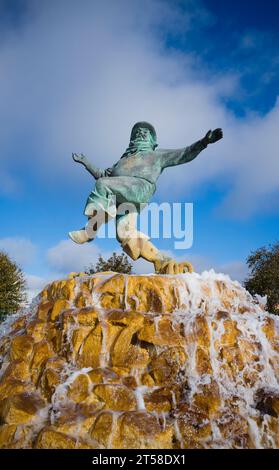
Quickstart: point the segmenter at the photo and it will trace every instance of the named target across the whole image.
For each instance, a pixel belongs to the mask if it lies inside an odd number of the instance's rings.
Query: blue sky
[[[153,123],[157,130],[159,146],[166,148],[183,147],[202,137],[209,128],[223,127],[224,140],[207,149],[192,163],[165,171],[159,180],[155,202],[194,202],[194,243],[190,251],[175,253],[173,240],[154,241],[158,246],[180,258],[191,259],[198,271],[212,267],[240,280],[246,275],[245,259],[251,250],[278,240],[279,186],[279,171],[277,135],[279,122],[278,90],[279,48],[278,26],[279,4],[274,1],[205,0],[201,1],[125,0],[114,1],[40,0],[0,0],[0,141],[1,145],[0,166],[0,248],[5,250],[23,267],[32,294],[48,280],[82,268],[95,260],[99,252],[107,254],[120,248],[115,240],[98,240],[80,248],[66,239],[68,231],[81,227],[85,221],[82,212],[86,198],[94,183],[89,174],[71,160],[71,151],[85,152],[99,167],[108,167],[117,160],[128,144],[130,129],[134,122],[144,119]],[[147,272],[151,269],[140,260],[134,265],[137,272]]]

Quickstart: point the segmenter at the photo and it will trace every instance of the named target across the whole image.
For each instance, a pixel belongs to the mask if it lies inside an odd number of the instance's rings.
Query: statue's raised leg
[[[108,222],[112,218],[109,214],[104,211],[100,210],[92,210],[92,215],[88,217],[88,221],[85,227],[79,230],[69,232],[69,236],[74,242],[78,244],[82,244],[94,240],[98,230],[103,224]]]
[[[156,273],[165,274],[175,274],[187,272],[194,272],[191,263],[185,261],[180,263],[168,257],[158,250],[150,241],[148,236],[136,230],[136,221],[137,213],[131,213],[124,216],[117,221],[117,238],[120,242],[123,249],[134,261],[141,257],[148,261],[152,262]]]

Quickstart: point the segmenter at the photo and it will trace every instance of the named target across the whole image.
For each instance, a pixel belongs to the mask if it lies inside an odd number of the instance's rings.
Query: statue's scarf
[[[150,134],[147,139],[137,138],[133,140],[131,140],[128,147],[124,153],[121,158],[130,156],[131,155],[141,151],[146,152],[153,151],[158,145],[152,135]]]

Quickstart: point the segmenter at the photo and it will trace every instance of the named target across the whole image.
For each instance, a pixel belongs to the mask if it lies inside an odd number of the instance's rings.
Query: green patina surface
[[[128,147],[120,159],[111,167],[103,170],[91,164],[84,155],[73,154],[73,160],[83,164],[89,173],[97,180],[94,188],[88,198],[85,206],[84,213],[88,218],[87,226],[80,230],[69,232],[70,238],[76,243],[80,244],[92,241],[95,237],[100,226],[108,221],[110,217],[115,218],[117,238],[125,252],[134,260],[141,257],[154,264],[155,273],[164,274],[174,274],[193,271],[192,264],[186,261],[178,262],[161,253],[150,241],[149,237],[137,230],[136,223],[136,215],[149,201],[156,189],[156,181],[165,168],[186,163],[196,158],[201,151],[206,148],[208,144],[216,142],[222,138],[222,129],[209,130],[204,137],[188,147],[177,149],[157,149],[157,139],[154,127],[146,122],[139,122],[134,125],[131,133],[130,142]]]
[[[89,162],[85,156],[76,156],[75,160],[83,164],[90,173],[94,176],[97,181],[95,187],[89,196],[85,208],[86,209],[88,203],[93,203],[97,209],[103,208],[107,212],[115,201],[117,206],[123,203],[133,203],[138,210],[141,204],[146,204],[150,200],[156,189],[156,181],[164,169],[171,166],[180,165],[192,161],[210,143],[210,136],[207,136],[187,147],[179,149],[157,149],[157,143],[156,134],[153,126],[148,123],[143,122],[136,124],[132,130],[130,144],[120,159],[111,167],[104,170],[96,167]]]

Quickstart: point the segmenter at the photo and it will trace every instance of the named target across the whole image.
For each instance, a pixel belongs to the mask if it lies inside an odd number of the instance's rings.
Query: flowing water
[[[156,276],[124,276],[123,289],[119,297],[120,306],[104,306],[104,293],[109,300],[117,290],[107,293],[107,287],[113,275],[98,275],[98,282],[92,283],[95,276],[76,278],[73,298],[67,309],[72,309],[72,321],[65,326],[63,310],[56,322],[57,329],[64,328],[64,346],[56,346],[55,355],[65,362],[59,371],[60,379],[44,408],[31,420],[25,446],[34,446],[39,430],[51,426],[60,433],[59,420],[67,408],[75,409],[75,418],[80,427],[69,426],[64,433],[83,442],[88,446],[109,447],[132,447],[128,434],[137,428],[135,441],[138,446],[148,447],[148,438],[151,447],[256,448],[273,448],[279,446],[278,423],[279,401],[279,318],[266,312],[264,299],[252,297],[238,282],[234,282],[227,276],[210,271],[199,274],[165,276],[162,282],[171,287],[174,307],[170,308],[164,303],[164,293],[156,289]],[[7,339],[13,330],[13,322],[27,314],[27,324],[14,334],[22,335],[30,322],[34,321],[42,298],[38,296],[29,310],[5,321],[0,328],[0,338]],[[85,311],[94,308],[97,323],[101,328],[101,335],[79,319],[75,300],[83,290],[86,283],[89,291],[84,306]],[[89,381],[85,397],[71,398],[69,392],[80,377]],[[150,300],[151,296],[158,296],[162,307],[145,311],[141,306],[143,293]],[[2,347],[0,378],[4,377],[11,360],[9,349]],[[91,335],[98,351],[94,359],[87,355],[86,339]],[[103,418],[110,421],[107,438],[96,429]],[[74,334],[84,334],[74,356]],[[93,417],[90,427],[85,430],[81,423],[85,417]],[[37,392],[46,400],[42,382],[35,384]],[[24,424],[19,423],[14,438],[15,446]],[[134,277],[138,281],[137,288],[129,287]],[[45,337],[49,338],[47,321]],[[150,287],[150,281],[154,283],[154,293]],[[77,396],[82,385],[77,385]],[[149,427],[140,423],[151,422]]]

